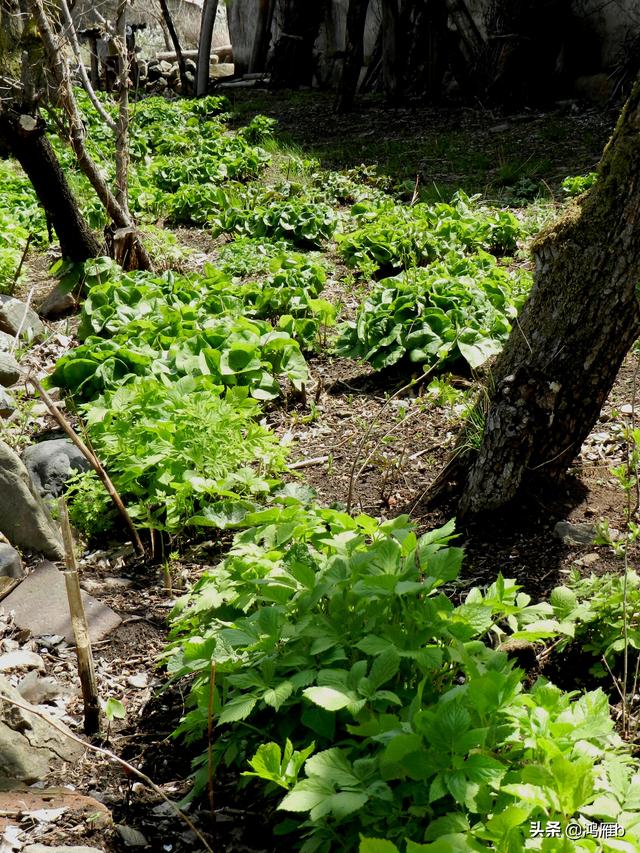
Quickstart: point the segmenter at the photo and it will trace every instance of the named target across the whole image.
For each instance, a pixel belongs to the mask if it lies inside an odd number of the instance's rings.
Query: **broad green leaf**
[[[232,699],[224,705],[217,721],[220,724],[240,721],[245,719],[252,713],[257,701],[257,697],[249,695],[242,695]]]
[[[387,840],[361,837],[359,848],[359,853],[399,853],[399,851],[395,844]]]
[[[331,687],[310,687],[303,690],[303,694],[311,701],[315,704],[326,710],[334,712],[345,708],[353,701],[353,697],[345,693]]]

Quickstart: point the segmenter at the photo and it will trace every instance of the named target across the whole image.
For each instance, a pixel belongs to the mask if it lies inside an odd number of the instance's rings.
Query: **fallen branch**
[[[74,444],[81,452],[89,462],[102,482],[131,534],[136,553],[140,556],[145,556],[145,550],[137,530],[134,525],[118,492],[103,466],[95,455],[80,438],[38,380],[38,379],[31,375],[26,378],[34,387],[45,404],[50,413]]]
[[[290,470],[296,470],[305,468],[312,467],[328,462],[330,457],[327,454],[326,456],[316,457],[298,461],[288,466]]]
[[[5,702],[25,712],[30,713],[47,723],[57,730],[93,753],[103,756],[119,765],[129,774],[137,777],[174,809],[175,813],[189,828],[195,835],[208,853],[215,853],[191,820],[148,776],[131,764],[107,749],[96,746],[82,739],[52,718],[33,707],[25,705],[3,694],[0,698],[0,702]]]

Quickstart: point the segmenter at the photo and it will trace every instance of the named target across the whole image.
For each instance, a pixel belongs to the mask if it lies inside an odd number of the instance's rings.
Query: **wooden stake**
[[[75,445],[88,460],[101,480],[129,530],[131,534],[136,553],[140,556],[145,556],[145,550],[139,535],[123,503],[121,498],[103,466],[94,454],[79,437],[38,380],[33,376],[29,376],[28,380],[34,387],[47,407],[50,413]]]
[[[100,713],[97,686],[89,630],[81,594],[79,576],[75,557],[74,544],[65,500],[62,496],[59,501],[60,520],[64,545],[66,570],[64,575],[78,662],[78,667],[84,705],[84,730],[87,735],[96,734],[100,729]]]

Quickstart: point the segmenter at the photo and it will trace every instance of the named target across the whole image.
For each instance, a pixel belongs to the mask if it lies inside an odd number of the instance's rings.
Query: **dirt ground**
[[[562,176],[585,173],[594,166],[612,125],[612,116],[564,103],[549,113],[530,112],[511,117],[472,109],[398,108],[390,113],[373,101],[350,117],[334,118],[328,96],[260,97],[240,95],[234,105],[245,120],[254,111],[276,116],[288,142],[334,169],[375,163],[396,187],[420,177],[422,187],[462,187],[496,196],[527,190],[524,181],[547,185],[554,193]],[[434,400],[424,383],[401,391],[415,376],[400,372],[374,375],[367,365],[322,353],[310,359],[311,378],[305,404],[273,405],[267,421],[289,445],[296,476],[313,487],[324,504],[337,503],[378,517],[409,513],[422,531],[440,524],[456,514],[454,500],[432,507],[427,503],[428,489],[453,449],[461,426],[460,404]],[[122,698],[127,710],[126,720],[114,721],[100,743],[148,775],[170,800],[177,801],[187,792],[191,750],[169,737],[184,710],[184,696],[176,686],[169,688],[158,660],[167,636],[167,615],[181,588],[196,579],[220,550],[219,542],[211,552],[196,543],[176,567],[169,590],[161,566],[141,563],[122,553],[119,543],[106,542],[83,555],[82,572],[85,588],[111,606],[123,619],[121,627],[94,648],[101,695]],[[609,469],[625,457],[623,429],[635,386],[636,358],[630,354],[594,428],[565,482],[554,493],[532,497],[510,514],[470,524],[459,532],[467,554],[457,594],[472,586],[490,584],[499,572],[518,581],[535,599],[544,599],[575,565],[587,573],[621,569],[607,547],[570,545],[553,536],[557,521],[592,524],[604,519],[619,530],[624,524],[624,498]],[[205,849],[184,820],[176,816],[165,800],[105,756],[89,752],[80,764],[65,768],[50,781],[96,798],[112,812],[114,823],[140,831],[150,850],[178,853]],[[238,798],[234,780],[217,779],[215,818],[207,802],[191,806],[186,814],[216,851],[276,850],[265,828],[269,816],[260,813],[249,789]],[[92,844],[112,853],[128,849],[120,831],[68,814],[48,824],[25,815],[19,824],[25,837],[47,844]],[[58,700],[65,722],[81,731],[81,711],[73,649],[57,645],[38,648],[50,673],[70,692]],[[61,320],[51,341],[28,356],[40,372],[50,369],[74,330],[73,320]],[[203,233],[177,230],[177,237],[196,251],[198,263],[214,257],[219,244]],[[53,426],[40,404],[34,403],[21,427],[24,442]],[[45,260],[32,258],[30,287],[41,293],[48,283]],[[334,297],[341,300],[346,314],[354,311],[358,296],[343,289],[338,268]],[[454,386],[466,391],[472,386],[469,377],[453,377]],[[18,635],[6,619],[1,637],[14,639]]]

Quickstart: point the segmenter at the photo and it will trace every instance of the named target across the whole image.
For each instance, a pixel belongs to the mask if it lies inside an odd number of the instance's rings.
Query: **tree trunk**
[[[401,18],[400,29],[403,58],[402,75],[402,92],[404,96],[438,100],[442,91],[442,82],[449,58],[449,35],[447,27],[447,0],[423,0],[419,3],[406,3]]]
[[[198,51],[196,83],[196,93],[197,97],[201,97],[207,94],[209,81],[209,73],[213,33],[217,14],[219,0],[205,0],[202,11]]]
[[[175,52],[178,65],[183,94],[186,96],[192,94],[190,82],[186,75],[187,71],[185,61],[178,36],[166,0],[159,0],[163,18],[165,24],[167,29]]]
[[[41,37],[48,68],[57,85],[56,94],[59,102],[66,114],[69,125],[69,142],[76,156],[79,168],[87,177],[114,224],[118,228],[128,228],[134,226],[129,213],[119,202],[107,184],[103,174],[89,153],[85,141],[85,126],[76,99],[65,51],[60,49],[59,36],[54,31],[42,0],[27,0]],[[152,269],[151,261],[139,237],[137,255],[142,269]],[[121,122],[124,118],[122,111],[123,99],[127,98],[126,85],[120,101],[121,111]]]
[[[82,261],[100,254],[100,246],[79,210],[58,160],[45,134],[44,122],[29,115],[16,116],[0,113],[0,141],[18,161],[30,180],[41,204],[52,224],[58,238],[63,256],[72,260]]]
[[[273,89],[296,88],[302,86],[310,86],[313,80],[314,66],[313,50],[321,25],[326,13],[326,0],[283,0],[282,30],[273,50],[270,64],[271,76],[271,85]]]
[[[640,85],[638,81],[602,157],[596,185],[538,238],[534,247],[536,266],[534,285],[526,306],[492,372],[492,391],[481,447],[469,470],[460,506],[461,514],[494,510],[545,481],[559,479],[575,458],[590,431],[615,380],[624,357],[640,333],[640,314],[637,289],[640,278]]]
[[[398,0],[382,0],[382,60],[384,88],[387,99],[393,102],[397,100],[399,93],[400,85],[398,69],[399,10],[398,5]]]
[[[369,0],[349,0],[346,27],[346,46],[338,98],[336,107],[339,112],[347,112],[353,107],[364,56],[364,47],[363,40]]]
[[[249,68],[250,73],[261,73],[265,70],[270,40],[275,4],[275,0],[259,0],[258,17],[256,27],[256,31]]]

